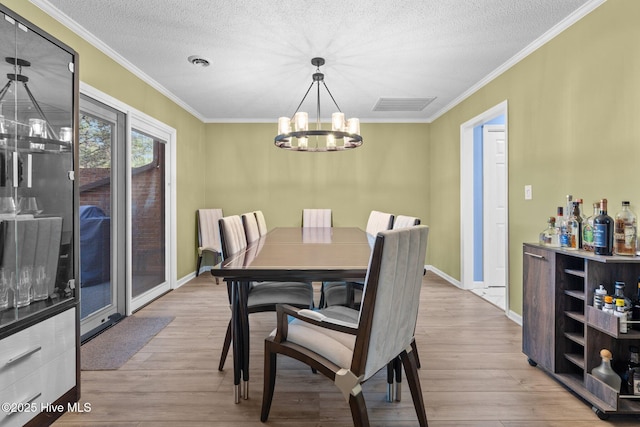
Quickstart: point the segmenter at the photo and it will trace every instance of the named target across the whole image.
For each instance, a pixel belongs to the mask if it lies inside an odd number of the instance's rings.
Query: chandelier
[[[320,72],[320,68],[325,62],[324,58],[316,57],[311,60],[312,65],[316,66],[316,72],[312,75],[313,80],[303,98],[292,117],[279,117],[278,122],[278,134],[274,140],[275,145],[281,148],[296,151],[320,152],[325,151],[340,151],[359,147],[364,142],[360,133],[360,124],[359,119],[355,118],[346,119],[324,81],[324,74]],[[326,90],[338,111],[332,114],[331,130],[322,129],[320,121],[320,86],[321,82]],[[317,87],[317,108],[316,129],[309,129],[309,120],[308,113],[299,110],[315,83]]]

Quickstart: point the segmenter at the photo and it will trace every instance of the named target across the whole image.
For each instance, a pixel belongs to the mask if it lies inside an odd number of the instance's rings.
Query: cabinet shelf
[[[584,314],[579,312],[565,311],[565,314],[566,316],[575,320],[582,323],[585,323],[585,316]]]
[[[582,355],[574,353],[566,353],[565,352],[564,357],[575,365],[582,369],[585,369],[584,357]]]
[[[585,276],[585,272],[584,270],[570,269],[565,269],[564,272],[570,275],[579,277],[584,278]]]
[[[619,318],[609,313],[597,309],[592,306],[587,306],[587,324],[588,326],[606,334],[617,339],[640,340],[640,330],[636,329],[628,329],[628,333],[620,333],[620,322]]]
[[[585,294],[583,291],[569,290],[565,290],[564,293],[569,296],[579,299],[583,301],[585,300]]]
[[[72,145],[70,142],[47,138],[23,136],[5,133],[0,133],[0,140],[5,139],[7,140],[7,144],[0,147],[10,151],[17,149],[18,152],[37,153],[43,153],[41,152],[51,153],[70,152],[72,149]],[[37,149],[31,148],[31,144],[40,144],[44,145],[45,149]]]
[[[578,344],[583,346],[584,348],[585,340],[584,335],[582,334],[571,332],[565,332],[565,337]]]

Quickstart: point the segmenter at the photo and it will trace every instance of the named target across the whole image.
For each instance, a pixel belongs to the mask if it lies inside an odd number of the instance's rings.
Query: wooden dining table
[[[287,227],[274,229],[256,241],[251,243],[243,250],[228,257],[221,263],[212,268],[211,273],[214,277],[220,277],[231,284],[232,336],[234,373],[234,394],[236,403],[248,398],[249,364],[249,336],[247,298],[250,283],[256,281],[299,281],[304,282],[327,281],[363,281],[366,275],[375,236],[368,235],[365,231],[354,227],[340,227],[322,228]]]

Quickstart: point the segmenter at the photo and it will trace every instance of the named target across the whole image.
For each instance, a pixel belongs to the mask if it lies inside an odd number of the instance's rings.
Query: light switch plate
[[[524,188],[524,194],[525,200],[531,200],[532,198],[532,186],[530,185],[525,185]]]

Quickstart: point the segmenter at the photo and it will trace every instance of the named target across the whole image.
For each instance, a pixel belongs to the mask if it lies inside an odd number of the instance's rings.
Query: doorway
[[[507,100],[461,125],[461,283],[463,288],[470,290],[508,312],[508,185]]]

